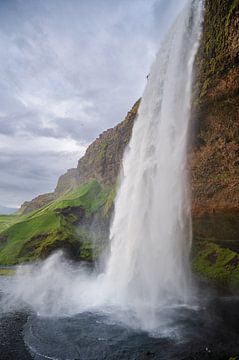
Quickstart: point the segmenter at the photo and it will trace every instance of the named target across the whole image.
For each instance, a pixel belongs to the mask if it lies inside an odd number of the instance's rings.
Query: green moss
[[[237,8],[238,10],[239,2],[238,0],[233,0],[230,6],[227,17],[226,18],[226,29],[228,29],[230,24],[230,21],[232,16],[236,10]]]
[[[202,85],[202,87],[199,97],[200,98],[204,97],[204,96],[207,92],[208,89],[210,85],[210,80],[208,79],[206,79]]]
[[[202,99],[207,93],[208,89],[214,87],[218,78],[218,75],[226,72],[228,68],[232,68],[237,62],[232,45],[232,39],[236,39],[237,30],[237,25],[235,21],[234,13],[239,10],[239,1],[237,0],[232,1],[224,0],[205,0],[205,7],[203,33],[202,39],[196,62],[196,66],[199,77],[197,81],[199,99]]]
[[[113,207],[114,202],[116,194],[116,185],[112,187],[108,194],[108,196],[103,209],[103,213],[105,217],[109,217],[112,209]]]
[[[224,172],[224,173],[213,175],[211,175],[209,179],[205,179],[205,181],[211,180],[216,181],[225,181],[231,179],[231,174],[228,172]]]
[[[80,240],[79,258],[82,259],[89,260],[91,261],[97,259],[102,252],[106,247],[108,243],[107,238],[108,240],[108,234],[103,230],[96,227],[92,229],[85,226],[82,226],[77,229],[77,234]]]
[[[93,260],[93,250],[92,243],[90,241],[86,241],[81,243],[79,254],[79,257],[85,260],[89,260],[89,261]]]
[[[237,253],[230,250],[209,242],[199,242],[195,247],[193,253],[192,267],[195,272],[210,280],[222,285],[227,286],[232,286],[239,287],[239,256]]]
[[[97,149],[96,157],[98,161],[102,159],[105,155],[107,150],[108,144],[107,140],[101,140]]]

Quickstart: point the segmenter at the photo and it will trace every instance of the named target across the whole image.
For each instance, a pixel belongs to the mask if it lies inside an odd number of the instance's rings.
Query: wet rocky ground
[[[4,316],[0,317],[0,360],[26,360],[33,359],[29,352],[25,345],[23,338],[23,327],[27,320],[28,315],[26,314],[16,312],[16,313],[9,314]]]

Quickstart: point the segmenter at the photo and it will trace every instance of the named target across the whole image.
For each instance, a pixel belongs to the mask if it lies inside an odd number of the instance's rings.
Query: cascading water
[[[7,298],[6,303],[13,299],[29,304],[36,312],[46,315],[70,315],[85,311],[106,310],[114,314],[125,314],[120,319],[140,328],[150,331],[162,327],[162,323],[168,327],[168,310],[190,302],[191,294],[190,274],[188,260],[191,240],[190,217],[190,202],[187,183],[187,145],[190,114],[192,76],[194,59],[198,48],[201,30],[202,0],[189,0],[182,14],[178,18],[161,47],[151,71],[141,103],[138,118],[134,126],[132,138],[123,160],[122,179],[115,205],[115,214],[110,231],[111,249],[104,273],[96,276],[88,274],[80,268],[72,268],[56,254],[37,267],[30,267],[29,273],[25,268],[22,275],[21,270],[9,292],[11,296]]]
[[[190,295],[190,278],[188,262],[191,238],[190,216],[190,201],[188,193],[187,156],[187,145],[190,114],[192,75],[194,59],[198,48],[201,25],[202,1],[189,1],[183,12],[178,18],[170,33],[161,47],[150,73],[147,85],[140,106],[139,115],[134,127],[131,141],[123,161],[122,179],[115,205],[115,214],[111,228],[110,236],[111,240],[111,251],[105,274],[103,275],[104,293],[119,305],[128,306],[140,315],[145,307],[152,310],[164,305],[183,303]]]

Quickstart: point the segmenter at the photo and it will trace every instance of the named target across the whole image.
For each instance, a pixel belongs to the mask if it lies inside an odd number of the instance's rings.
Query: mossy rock
[[[192,257],[192,267],[194,272],[211,281],[218,285],[231,288],[239,288],[239,254],[228,249],[220,246],[209,241],[201,241],[194,245]]]
[[[209,90],[217,84],[218,79],[234,67],[238,66],[239,46],[239,24],[238,20],[239,10],[239,1],[237,0],[230,1],[226,0],[205,0],[205,6],[203,30],[201,43],[195,63],[197,71],[196,84],[195,90],[199,96],[195,96],[195,99],[198,98],[198,102],[204,101]]]

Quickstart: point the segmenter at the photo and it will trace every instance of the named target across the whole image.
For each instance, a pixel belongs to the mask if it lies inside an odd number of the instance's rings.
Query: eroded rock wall
[[[195,64],[196,77],[194,87],[194,98],[193,117],[195,129],[194,149],[191,156],[193,211],[196,214],[228,209],[234,209],[239,207],[239,92],[239,1],[217,0],[206,0],[202,40],[198,55]]]

